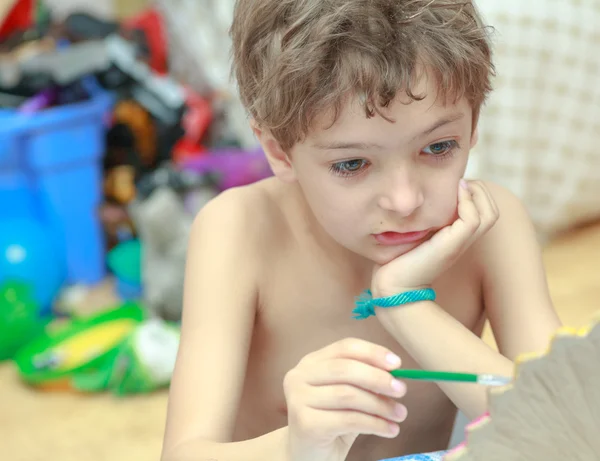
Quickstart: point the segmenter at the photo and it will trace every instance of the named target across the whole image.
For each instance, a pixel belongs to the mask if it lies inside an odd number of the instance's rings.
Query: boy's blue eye
[[[426,153],[435,156],[443,156],[451,153],[455,149],[459,147],[457,141],[453,140],[448,140],[450,141],[446,141],[435,143],[427,147],[424,151]]]
[[[336,164],[339,168],[340,169],[344,171],[353,172],[358,171],[363,165],[364,167],[365,160],[355,159],[353,160],[346,161]]]
[[[359,173],[366,167],[368,162],[363,159],[354,159],[350,160],[344,161],[331,164],[330,171],[339,176],[347,177],[349,176],[353,176]]]

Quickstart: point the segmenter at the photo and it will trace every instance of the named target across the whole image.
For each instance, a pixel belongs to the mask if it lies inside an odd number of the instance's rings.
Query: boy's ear
[[[261,145],[272,170],[274,175],[284,182],[292,182],[296,180],[296,178],[293,166],[287,153],[282,149],[280,145],[272,136],[268,131],[262,130],[254,120],[250,120],[250,125],[254,133]]]

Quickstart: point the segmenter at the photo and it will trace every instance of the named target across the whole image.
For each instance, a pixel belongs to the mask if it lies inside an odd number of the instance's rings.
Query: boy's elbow
[[[199,439],[189,440],[170,445],[164,444],[161,456],[160,461],[209,461],[210,457],[208,457],[206,452],[209,445],[204,441]]]

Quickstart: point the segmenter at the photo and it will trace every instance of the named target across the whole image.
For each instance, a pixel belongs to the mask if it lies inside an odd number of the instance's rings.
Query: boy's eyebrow
[[[322,150],[357,150],[380,149],[384,149],[384,147],[378,144],[371,143],[353,142],[340,142],[334,141],[330,143],[324,144],[317,143],[312,146],[316,148]]]
[[[446,116],[442,118],[435,123],[429,128],[422,133],[414,137],[413,140],[417,139],[420,137],[426,136],[434,132],[438,129],[448,124],[453,123],[465,117],[465,112],[458,112]]]
[[[334,141],[326,144],[316,143],[312,146],[321,150],[357,150],[380,149],[384,149],[384,146],[374,143],[354,142]],[[432,126],[423,132],[415,136],[413,140],[419,139],[421,137],[426,136],[434,132],[438,129],[448,124],[453,123],[461,119],[466,115],[462,112],[456,112],[458,113],[451,114],[444,117],[435,122]]]

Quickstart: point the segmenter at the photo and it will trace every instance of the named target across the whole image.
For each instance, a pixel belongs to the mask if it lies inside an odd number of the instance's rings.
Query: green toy
[[[87,318],[73,320],[58,328],[48,329],[37,338],[18,351],[14,360],[23,381],[40,389],[50,390],[55,389],[78,390],[77,381],[87,375],[92,375],[114,361],[120,345],[127,337],[146,317],[145,312],[138,303],[127,303],[116,309]]]
[[[137,326],[133,332],[120,344],[112,361],[105,361],[102,367],[91,373],[81,374],[74,378],[73,386],[81,391],[92,392],[109,391],[118,396],[152,392],[168,386],[170,382],[178,350],[180,334],[179,327],[159,319],[150,319]]]
[[[16,281],[6,281],[0,288],[0,361],[12,359],[19,350],[34,338],[42,333],[48,321],[39,317],[39,306],[33,297],[33,290],[30,285]]]

